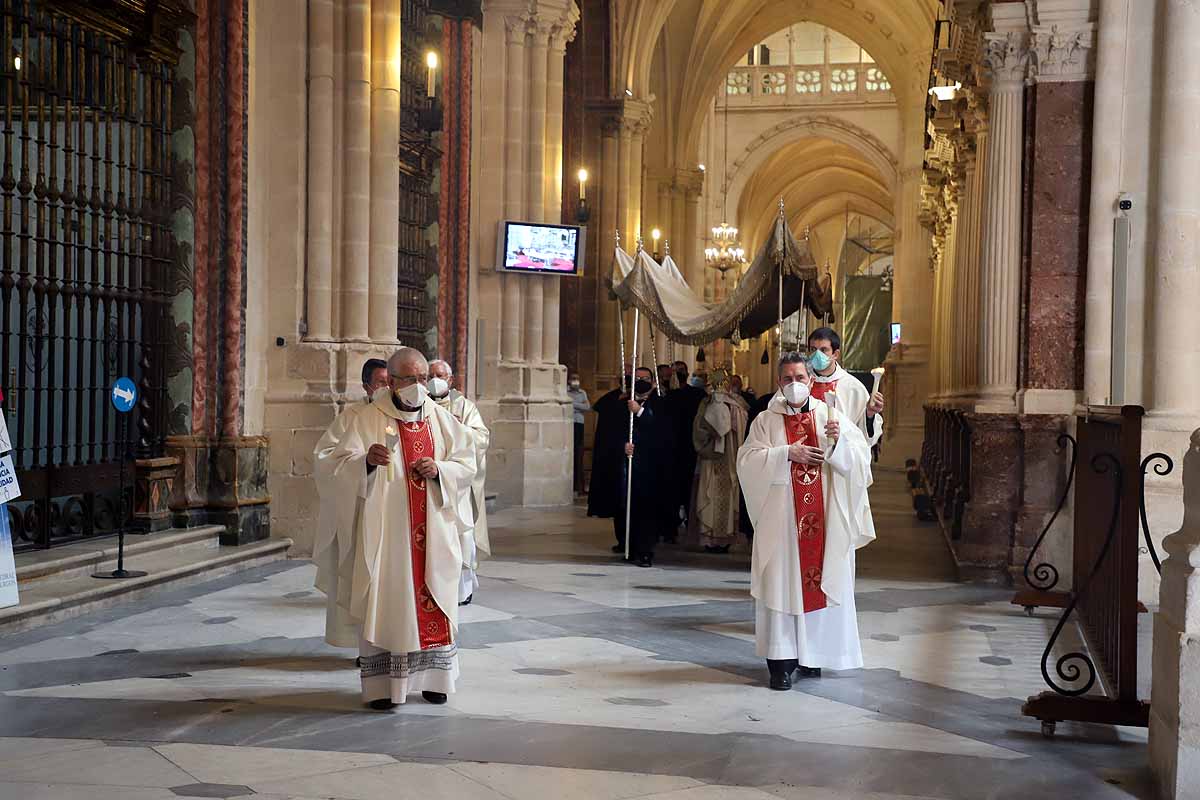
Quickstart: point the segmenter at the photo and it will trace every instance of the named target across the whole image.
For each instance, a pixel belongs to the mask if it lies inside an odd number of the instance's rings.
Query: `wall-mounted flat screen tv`
[[[512,272],[535,273],[559,275],[579,275],[583,269],[585,229],[579,226],[547,224],[512,221],[500,222],[498,234],[498,257],[499,269]]]

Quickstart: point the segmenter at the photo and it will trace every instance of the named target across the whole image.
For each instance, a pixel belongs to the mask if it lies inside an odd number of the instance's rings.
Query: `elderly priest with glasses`
[[[402,348],[387,361],[387,391],[377,390],[369,407],[339,416],[317,444],[315,473],[322,506],[313,557],[318,566],[317,585],[327,596],[326,641],[337,647],[358,647],[363,702],[375,710],[389,710],[419,691],[428,703],[445,704],[460,672],[457,651],[458,594],[463,560],[461,540],[474,521],[464,518],[463,496],[471,490],[476,468],[475,449],[469,430],[428,397],[429,365],[416,349]]]
[[[863,666],[855,609],[855,551],[876,538],[867,493],[872,480],[870,448],[862,431],[844,413],[811,396],[814,372],[804,355],[792,352],[779,359],[778,390],[765,411],[756,417],[738,454],[738,474],[754,530],[751,591],[756,603],[756,653],[767,660],[771,690],[791,689],[791,676],[798,668],[802,677],[818,677],[822,668],[845,670]]]

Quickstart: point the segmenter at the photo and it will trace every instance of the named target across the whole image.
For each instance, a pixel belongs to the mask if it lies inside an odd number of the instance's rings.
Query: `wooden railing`
[[[970,428],[966,413],[958,409],[935,406],[925,406],[925,436],[922,451],[921,472],[943,526],[952,540],[961,537],[963,515],[970,491]]]
[[[1091,407],[1076,416],[1078,458],[1075,476],[1072,589],[1068,592],[1021,592],[1013,602],[1027,606],[1062,606],[1064,610],[1043,652],[1042,675],[1051,690],[1029,699],[1022,712],[1042,721],[1043,734],[1052,735],[1057,721],[1068,720],[1147,727],[1149,704],[1137,698],[1137,617],[1144,609],[1138,602],[1139,517],[1142,505],[1143,471],[1151,459],[1167,457],[1158,455],[1141,459],[1141,423],[1144,410],[1137,406],[1118,407]],[[1061,635],[1074,614],[1086,649],[1054,655]],[[1092,692],[1098,683],[1103,695]]]

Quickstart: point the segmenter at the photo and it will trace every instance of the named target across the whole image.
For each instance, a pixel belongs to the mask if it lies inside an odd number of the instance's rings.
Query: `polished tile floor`
[[[1027,618],[999,589],[949,583],[952,569],[936,529],[914,522],[897,478],[882,476],[874,492],[879,541],[861,553],[858,601],[867,668],[799,682],[790,694],[767,691],[764,665],[754,657],[746,555],[712,556],[664,548],[653,570],[628,567],[610,555],[611,525],[574,511],[508,510],[492,520],[496,557],[486,563],[476,602],[462,613],[462,679],[448,706],[432,707],[417,700],[389,714],[361,707],[352,654],[322,644],[323,597],[312,588],[313,568],[302,560],[278,564],[0,640],[0,800],[157,800],[182,796],[362,800],[510,799],[833,800],[1148,798],[1144,731],[1062,724],[1055,740],[1042,739],[1037,723],[1020,715],[1021,700],[1044,689],[1038,666],[1054,617]]]

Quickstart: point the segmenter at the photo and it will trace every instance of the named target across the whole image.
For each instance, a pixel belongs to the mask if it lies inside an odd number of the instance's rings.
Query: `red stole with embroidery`
[[[408,503],[411,535],[411,560],[419,637],[421,650],[443,647],[452,643],[450,623],[447,617],[438,606],[429,590],[425,580],[426,564],[427,502],[426,480],[411,470],[412,463],[421,458],[433,457],[434,445],[428,421],[424,420],[415,423],[401,422],[400,427],[400,441],[404,462],[403,466],[408,484]]]
[[[790,462],[792,490],[797,528],[803,604],[805,613],[825,608],[828,600],[821,588],[825,547],[825,516],[822,487],[822,467]],[[819,446],[812,412],[808,411],[784,416],[788,444],[799,443],[815,447]]]

